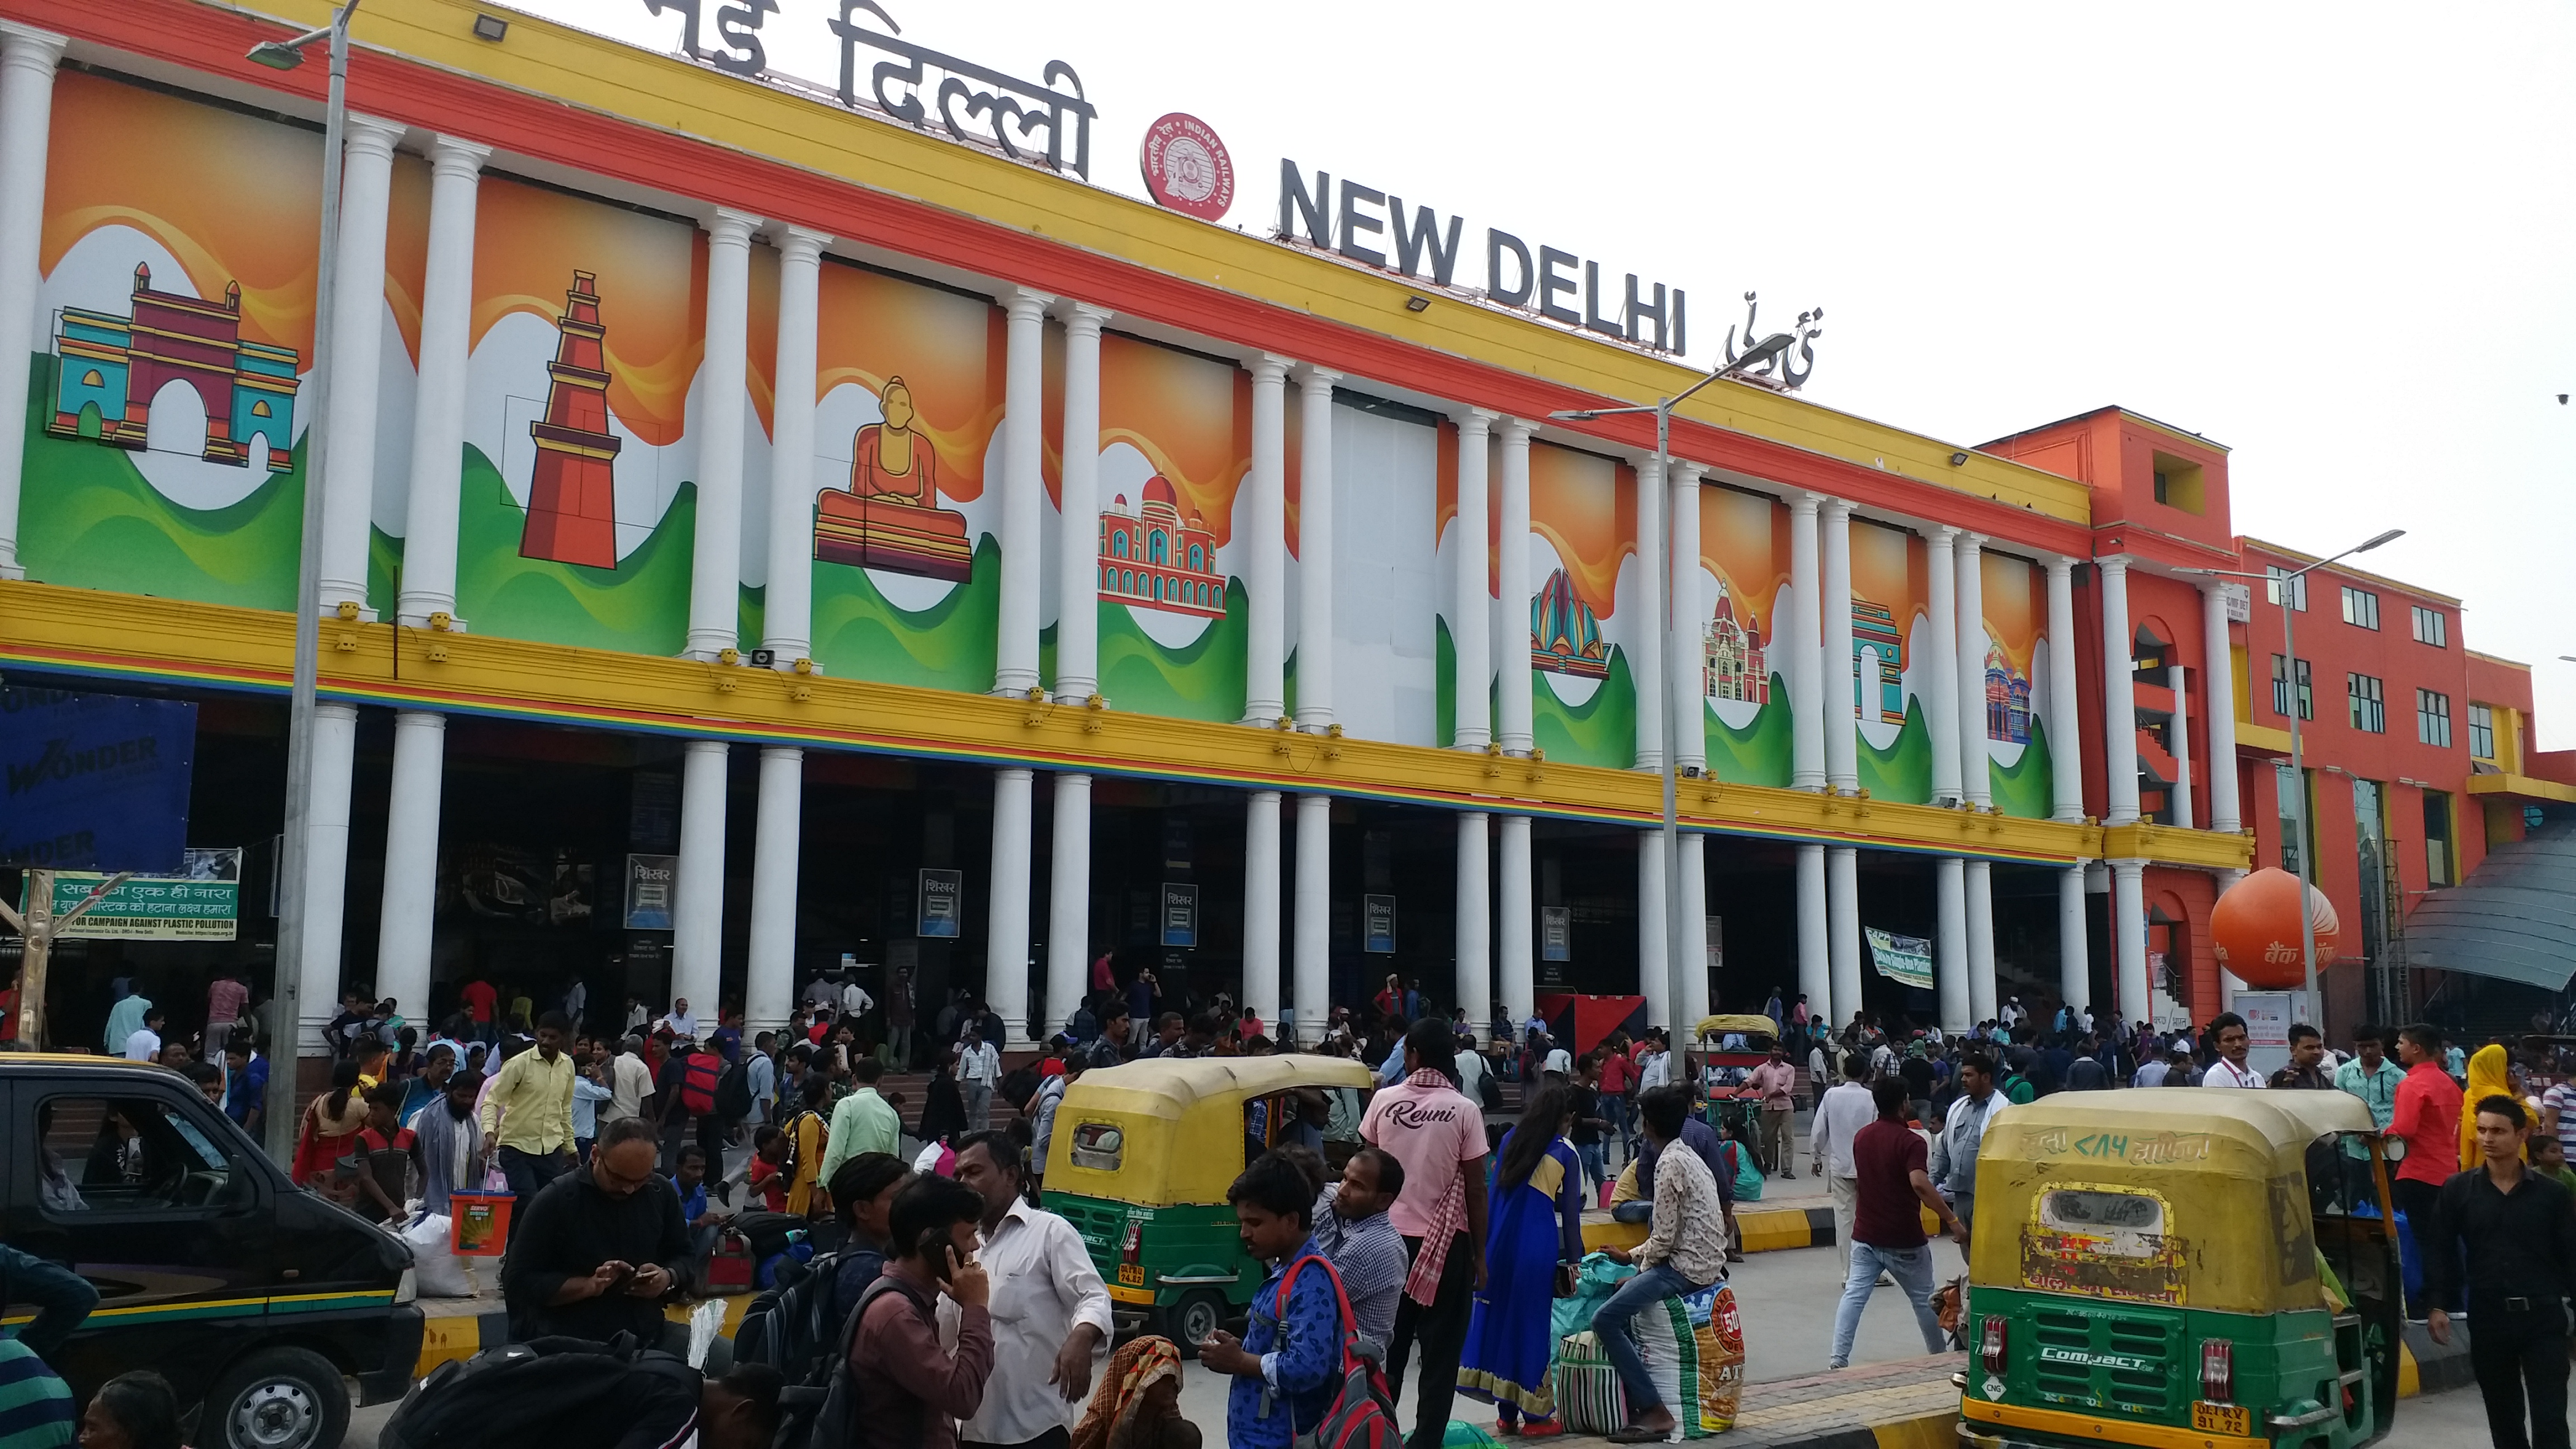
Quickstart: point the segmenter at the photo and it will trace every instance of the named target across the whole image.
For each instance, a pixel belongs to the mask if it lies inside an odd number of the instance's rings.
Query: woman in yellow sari
[[[2477,1106],[2490,1096],[2519,1097],[2511,1084],[2508,1052],[2503,1045],[2491,1043],[2470,1056],[2460,1124],[2461,1171],[2472,1171],[2483,1165],[2484,1155],[2476,1134]]]

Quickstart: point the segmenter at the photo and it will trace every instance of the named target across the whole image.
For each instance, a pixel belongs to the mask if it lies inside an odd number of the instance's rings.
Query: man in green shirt
[[[828,1142],[821,1170],[821,1180],[828,1183],[842,1164],[863,1153],[879,1152],[901,1158],[902,1123],[897,1113],[876,1088],[885,1068],[872,1056],[861,1056],[852,1062],[852,1075],[859,1085],[833,1108],[828,1129]]]

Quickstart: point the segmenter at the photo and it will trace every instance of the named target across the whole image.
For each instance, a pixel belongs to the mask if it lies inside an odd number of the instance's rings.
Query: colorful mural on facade
[[[1853,653],[1848,691],[1859,724],[1856,760],[1860,786],[1876,798],[1923,804],[1931,799],[1931,741],[1924,669],[1932,664],[1929,629],[1929,553],[1924,539],[1911,532],[1854,518],[1849,527],[1853,624]]]
[[[1529,449],[1531,528],[1528,574],[1538,587],[1529,607],[1534,742],[1552,760],[1624,768],[1635,764],[1636,694],[1632,661],[1643,641],[1632,636],[1642,625],[1637,609],[1621,610],[1639,587],[1635,472],[1611,458],[1535,442]]]
[[[319,136],[294,127],[73,69],[56,78],[39,261],[40,352],[30,382],[19,556],[30,577],[45,582],[284,610],[292,606],[301,509],[303,409],[298,406],[313,343],[313,286],[318,226]]]
[[[1981,554],[1981,584],[1985,625],[1986,737],[1994,805],[2009,815],[2046,819],[2054,805],[2052,766],[2044,722],[2047,599],[2045,571],[2022,558],[1988,549]]]
[[[1101,544],[1098,632],[1099,688],[1115,708],[1219,722],[1239,720],[1244,713],[1248,600],[1239,563],[1244,479],[1250,468],[1250,375],[1232,364],[1110,332],[1101,338],[1101,451],[1097,487],[1106,504],[1097,522]]]
[[[1701,596],[1708,609],[1702,628],[1704,727],[1707,768],[1716,778],[1733,783],[1786,786],[1792,777],[1792,701],[1781,670],[1772,661],[1773,646],[1791,599],[1790,523],[1786,506],[1767,496],[1709,483],[1701,487],[1699,501]]]

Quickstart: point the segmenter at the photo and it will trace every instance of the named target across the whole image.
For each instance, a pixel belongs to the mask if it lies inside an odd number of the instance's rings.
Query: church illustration
[[[2026,745],[2030,742],[2031,682],[2029,675],[2016,669],[2001,643],[1990,643],[1985,662],[1987,730],[1990,740]]]
[[[1606,678],[1609,670],[1608,647],[1602,638],[1596,613],[1575,594],[1566,569],[1556,569],[1531,604],[1531,662],[1534,669],[1592,679]]]
[[[1748,609],[1739,623],[1727,583],[1722,579],[1717,581],[1713,618],[1704,626],[1704,696],[1709,699],[1760,704],[1768,699],[1768,676],[1763,638],[1757,615]]]
[[[1145,483],[1140,510],[1132,514],[1122,493],[1100,517],[1100,596],[1111,602],[1218,619],[1225,614],[1225,578],[1216,568],[1214,538],[1195,511],[1184,522],[1179,513],[1176,489],[1159,473]]]
[[[1855,595],[1852,601],[1853,668],[1856,708],[1865,716],[1871,705],[1869,682],[1865,677],[1864,655],[1875,653],[1877,665],[1877,705],[1880,723],[1902,724],[1906,717],[1902,674],[1905,661],[1905,639],[1889,608]]]
[[[297,352],[240,338],[240,285],[228,283],[222,303],[153,289],[148,264],[136,265],[130,313],[125,316],[64,306],[57,315],[54,345],[58,371],[49,434],[137,450],[147,447],[149,407],[165,385],[176,381],[194,390],[203,405],[206,421],[203,460],[237,467],[248,465],[254,437],[267,441],[267,469],[274,474],[292,471],[293,405],[299,387]]]
[[[814,527],[815,557],[823,561],[961,583],[970,579],[973,551],[964,514],[940,507],[938,489],[940,462],[931,439],[917,425],[920,419],[909,387],[900,376],[889,377],[880,398],[881,422],[862,426],[855,435],[849,487],[824,489],[818,494]]]

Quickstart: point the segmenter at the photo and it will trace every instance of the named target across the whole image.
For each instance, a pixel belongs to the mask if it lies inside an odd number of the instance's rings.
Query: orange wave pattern
[[[1911,636],[1911,619],[1929,614],[1929,574],[1928,547],[1918,535],[1855,518],[1849,528],[1852,590],[1855,596],[1886,607],[1905,635]]]
[[[1235,496],[1251,466],[1250,375],[1240,368],[1110,332],[1101,340],[1101,434],[1103,446],[1122,441],[1136,447],[1175,488],[1184,517],[1196,512],[1220,548],[1229,542]],[[1130,496],[1131,510],[1142,501]]]
[[[2031,671],[2046,612],[2046,573],[2017,557],[1988,551],[1981,554],[1981,582],[1985,629],[2026,677]]]
[[[1601,618],[1614,613],[1616,581],[1622,561],[1637,548],[1636,479],[1631,467],[1600,455],[1534,442],[1530,449],[1531,529],[1554,545],[1567,570],[1576,595]],[[1534,591],[1546,583],[1543,576],[1532,579]]]
[[[393,166],[388,215],[385,293],[397,330],[416,371],[419,352],[422,299],[425,288],[427,230],[431,188],[430,168],[423,158],[397,152]]]
[[[1774,599],[1791,578],[1789,509],[1773,499],[1729,488],[1704,485],[1699,492],[1701,562],[1726,582],[1738,619],[1749,609],[1760,619],[1766,639],[1778,631],[1771,617]]]
[[[551,324],[562,314],[575,270],[596,275],[608,363],[610,409],[630,431],[654,446],[669,446],[686,432],[685,398],[703,355],[705,244],[696,229],[629,210],[487,176],[478,189],[475,294],[470,336],[478,344],[496,322],[514,312],[530,312]]]
[[[56,76],[39,265],[48,273],[80,238],[101,227],[122,224],[151,236],[177,258],[196,294],[218,300],[235,281],[241,286],[241,334],[245,339],[295,349],[306,369],[312,360],[318,248],[321,146],[319,135],[71,69]],[[157,277],[156,289],[178,290]]]
[[[918,428],[930,438],[942,469],[939,486],[942,496],[955,502],[976,499],[983,493],[985,455],[1004,414],[1007,317],[988,302],[827,260],[821,273],[819,296],[818,397],[849,381],[881,397],[888,378],[902,376],[915,404]],[[854,439],[817,437],[817,450],[848,457]]]

